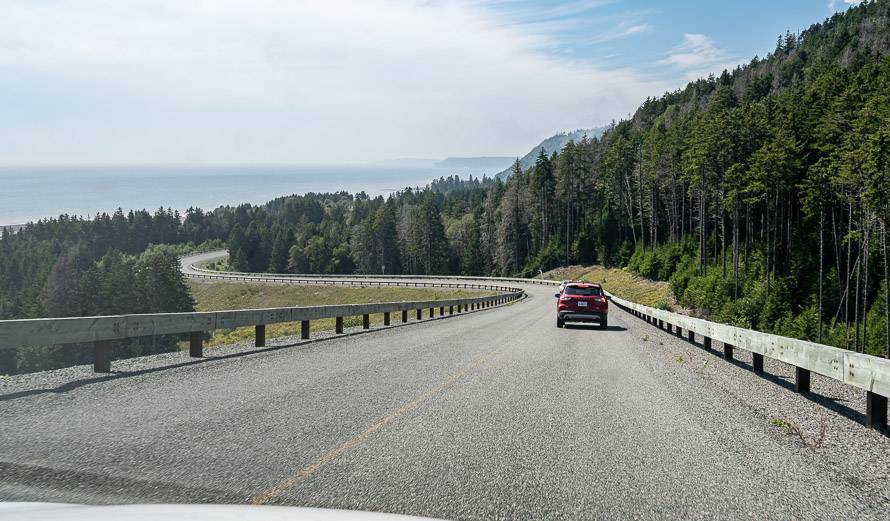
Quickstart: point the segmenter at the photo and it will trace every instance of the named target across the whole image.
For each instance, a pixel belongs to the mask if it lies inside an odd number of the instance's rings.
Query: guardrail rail
[[[169,334],[189,334],[190,357],[203,357],[203,335],[211,330],[255,326],[255,344],[259,347],[265,346],[265,326],[269,324],[292,322],[301,322],[301,339],[310,338],[310,321],[327,318],[335,318],[335,333],[343,334],[343,317],[362,316],[362,329],[370,329],[370,314],[383,314],[383,325],[390,325],[391,313],[401,313],[401,322],[408,322],[410,312],[414,312],[417,320],[422,320],[423,310],[428,310],[428,318],[433,318],[437,308],[440,316],[458,314],[506,304],[522,297],[524,293],[522,289],[476,284],[479,289],[496,289],[498,294],[467,298],[361,304],[273,308],[203,312],[166,313],[10,320],[0,321],[0,349],[11,349],[26,346],[55,345],[93,343],[95,372],[110,372],[111,342],[115,340]]]
[[[764,356],[795,367],[795,391],[804,394],[810,393],[811,373],[815,373],[844,383],[866,391],[866,425],[879,430],[887,430],[888,398],[890,394],[890,360],[884,358],[825,345],[737,327],[696,318],[634,303],[609,294],[612,302],[637,317],[670,333],[682,336],[684,331],[687,339],[693,343],[697,335],[701,337],[704,349],[711,350],[714,339],[722,343],[724,359],[733,359],[735,347],[752,352],[752,367],[755,372],[763,373]]]
[[[560,282],[541,278],[490,277],[480,276],[434,275],[394,275],[372,274],[349,275],[345,274],[306,274],[284,273],[272,273],[260,275],[256,273],[212,270],[198,266],[193,263],[187,267],[193,271],[213,275],[217,277],[223,275],[241,277],[261,277],[275,279],[289,279],[303,281],[322,279],[328,281],[343,279],[351,280],[370,281],[369,279],[408,280],[424,279],[431,280],[467,280],[476,281],[481,280],[503,282],[512,282],[528,284],[553,285]],[[225,251],[212,252],[217,253],[221,256],[228,255]],[[186,276],[195,276],[193,274],[186,272]]]

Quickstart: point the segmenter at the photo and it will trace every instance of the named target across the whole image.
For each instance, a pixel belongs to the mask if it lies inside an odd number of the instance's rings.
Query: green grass
[[[197,311],[212,311],[280,307],[350,304],[466,298],[495,294],[490,291],[478,291],[441,288],[411,288],[376,286],[288,285],[236,282],[213,282],[189,280],[188,284],[195,299]],[[252,340],[254,336],[254,329],[250,327],[214,331],[210,339],[205,345],[209,347]],[[266,331],[267,338],[300,335],[300,323],[267,324]],[[312,320],[310,327],[311,331],[334,330],[335,319]],[[361,317],[344,317],[344,327],[352,327],[361,325]],[[383,314],[371,315],[371,324],[383,324]],[[397,322],[401,318],[393,314],[392,321]],[[423,317],[428,318],[426,309]],[[413,312],[409,317],[414,320]]]
[[[608,291],[617,296],[633,302],[652,307],[669,310],[675,306],[676,301],[670,287],[669,283],[661,281],[653,281],[638,276],[624,269],[608,268],[598,265],[593,266],[572,266],[565,268],[561,268],[545,273],[545,277],[554,280],[560,280],[573,279],[599,283]]]
[[[785,434],[790,435],[795,434],[795,428],[794,424],[787,420],[783,418],[772,418],[769,420],[769,424],[781,428]]]

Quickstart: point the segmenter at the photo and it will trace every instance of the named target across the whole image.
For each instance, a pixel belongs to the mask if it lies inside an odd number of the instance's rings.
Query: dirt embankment
[[[575,265],[567,267],[554,269],[544,274],[545,278],[556,280],[579,280],[600,283],[607,291],[620,297],[641,304],[682,313],[687,313],[678,304],[669,284],[663,281],[655,281],[638,276],[625,269],[609,268],[599,265],[587,266]]]

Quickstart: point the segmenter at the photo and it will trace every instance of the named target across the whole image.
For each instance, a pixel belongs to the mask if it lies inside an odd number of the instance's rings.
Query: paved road
[[[51,393],[5,395],[0,403],[0,499],[84,502],[246,502],[372,510],[454,519],[501,518],[542,519],[581,518],[771,518],[886,517],[887,499],[783,434],[736,395],[718,390],[691,370],[679,370],[654,349],[655,329],[614,308],[608,330],[554,327],[552,288],[528,286],[529,299],[511,306],[289,348],[78,385],[61,386]],[[789,392],[762,379],[754,384]]]

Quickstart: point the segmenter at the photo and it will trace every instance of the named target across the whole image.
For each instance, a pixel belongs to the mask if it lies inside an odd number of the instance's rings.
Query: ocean
[[[221,206],[245,203],[259,204],[281,196],[311,192],[328,192],[344,190],[353,193],[363,191],[372,196],[383,195],[408,187],[424,186],[434,179],[451,175],[470,176],[495,175],[499,168],[447,168],[431,166],[409,166],[382,164],[361,165],[242,165],[62,166],[0,166],[0,226],[19,224],[63,214],[91,217],[101,212],[113,213],[117,208],[153,211],[162,206],[183,211],[193,206],[208,210]]]

